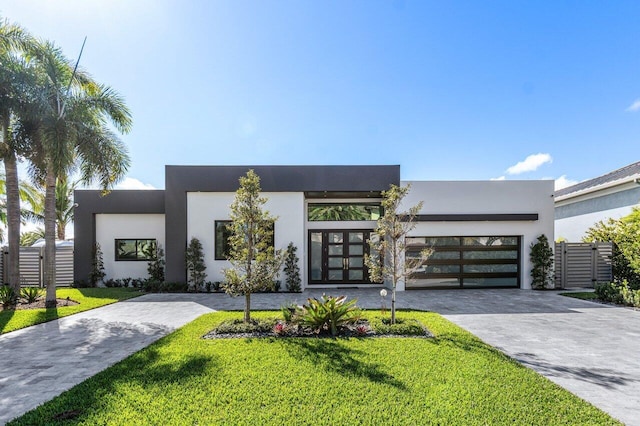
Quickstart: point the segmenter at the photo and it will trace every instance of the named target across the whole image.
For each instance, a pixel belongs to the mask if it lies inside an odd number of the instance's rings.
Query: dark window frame
[[[214,260],[228,260],[230,245],[228,240],[232,234],[228,227],[232,222],[232,220],[214,220]],[[275,249],[275,222],[273,222],[272,238],[270,246]],[[219,245],[219,238],[223,239],[220,248]],[[222,235],[218,234],[219,229],[222,229]]]
[[[362,245],[363,256],[370,255],[370,245],[368,241],[374,233],[374,229],[344,229],[328,228],[326,229],[309,229],[307,232],[307,244],[308,249],[307,262],[307,276],[309,286],[350,284],[359,285],[376,285],[381,283],[370,282],[368,269],[365,263],[362,268],[363,274],[363,279],[346,279],[333,281],[328,278],[329,269],[336,269],[334,268],[329,268],[329,257],[338,257],[349,258],[349,246],[352,244],[357,246]],[[320,251],[321,263],[321,277],[318,279],[312,279],[312,234],[317,233],[322,234]],[[351,232],[362,232],[364,236],[362,244],[349,242],[346,235]],[[345,237],[342,243],[332,243],[328,241],[328,233],[342,233]],[[332,245],[342,246],[344,251],[342,255],[330,255],[328,248]],[[355,269],[360,270],[360,267],[356,267]]]
[[[465,288],[465,279],[490,278],[516,278],[516,285],[510,286],[477,286],[470,284],[467,288],[491,287],[510,288],[521,288],[522,256],[522,237],[514,235],[504,235],[488,236],[442,236],[438,237],[430,236],[424,236],[407,237],[431,239],[441,238],[458,239],[458,244],[441,245],[415,244],[407,247],[407,252],[417,252],[424,248],[431,248],[438,252],[459,252],[459,259],[431,259],[426,262],[427,266],[461,265],[458,273],[431,273],[423,272],[414,274],[412,278],[421,279],[455,278],[459,280],[459,288]],[[517,266],[515,272],[464,272],[464,265],[513,265]],[[517,251],[516,258],[465,258],[464,252],[481,252]],[[515,244],[495,245],[465,244],[464,238],[515,238]],[[438,286],[407,286],[407,288],[438,288]]]
[[[114,257],[115,261],[122,262],[120,261],[129,262],[147,262],[151,260],[151,258],[143,257],[144,255],[142,244],[139,243],[145,241],[152,241],[156,248],[157,246],[157,238],[116,238],[114,242]],[[120,254],[118,249],[120,241],[134,241],[136,258],[121,258]]]
[[[378,220],[370,218],[368,219],[345,219],[341,218],[333,219],[311,219],[311,207],[328,206],[326,207],[335,206],[350,206],[375,207],[379,208],[378,216],[382,217],[384,213],[384,210],[380,202],[308,202],[306,210],[306,218],[308,222],[325,222],[330,221],[343,222],[366,221],[373,221]]]

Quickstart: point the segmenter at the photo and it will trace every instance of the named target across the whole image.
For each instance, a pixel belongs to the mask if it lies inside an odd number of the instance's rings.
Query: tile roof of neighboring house
[[[556,197],[567,195],[572,193],[601,185],[623,179],[627,177],[640,174],[640,161],[626,166],[601,176],[581,182],[577,184],[561,189],[555,192]]]

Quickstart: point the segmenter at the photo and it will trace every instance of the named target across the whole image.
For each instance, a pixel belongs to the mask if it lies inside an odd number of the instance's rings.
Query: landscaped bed
[[[43,424],[64,418],[71,423],[102,424],[299,424],[330,425],[369,424],[540,424],[619,424],[606,414],[502,354],[435,313],[398,311],[399,318],[416,319],[434,334],[434,338],[312,338],[280,337],[217,339],[201,338],[224,320],[243,317],[240,312],[219,312],[205,315],[22,417],[10,424]],[[261,319],[277,316],[278,312],[252,312],[252,318]],[[363,316],[374,321],[380,314],[366,310]]]
[[[83,288],[79,289],[69,288],[57,288],[56,293],[59,302],[57,307],[47,309],[43,308],[25,309],[10,309],[0,311],[0,334],[6,333],[12,331],[95,308],[123,300],[139,296],[143,293],[136,289],[120,288]]]

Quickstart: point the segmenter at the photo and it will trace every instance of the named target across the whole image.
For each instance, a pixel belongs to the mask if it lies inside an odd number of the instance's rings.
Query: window
[[[156,239],[115,239],[115,261],[146,261],[151,260],[151,254],[155,251],[157,243],[156,244]]]
[[[229,254],[230,248],[229,241],[228,241],[231,236],[231,232],[228,228],[232,221],[215,221],[215,260],[226,260]]]
[[[232,224],[230,220],[224,220],[220,221],[215,221],[214,228],[215,226],[215,260],[227,260],[231,248],[229,242],[229,238],[231,237],[232,233],[228,226]],[[270,247],[274,247],[274,242],[275,230],[273,222],[272,227],[271,241],[269,243]]]
[[[383,213],[381,203],[310,203],[308,206],[308,221],[371,221],[378,220]]]
[[[406,237],[407,249],[405,254],[409,257],[416,256],[420,250],[427,247],[434,250],[432,256],[428,259],[424,268],[413,276],[411,281],[407,283],[407,288],[446,287],[519,287],[520,257],[520,237],[514,236],[496,236],[462,237],[442,236],[444,237]]]

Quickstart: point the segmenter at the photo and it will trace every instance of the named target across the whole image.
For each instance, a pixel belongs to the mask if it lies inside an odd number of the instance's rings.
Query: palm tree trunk
[[[19,257],[20,241],[20,202],[18,184],[17,162],[14,154],[11,153],[4,158],[7,210],[8,246],[8,282],[17,294],[20,290],[20,261]]]
[[[57,237],[58,240],[65,240],[66,235],[65,230],[65,224],[60,221],[58,221],[56,225],[56,229]]]
[[[51,165],[48,164],[45,179],[45,238],[44,277],[46,288],[46,298],[45,307],[56,307],[56,264],[55,259],[56,249],[55,245],[56,239],[56,215],[55,202],[56,196],[55,192],[56,176]]]
[[[8,261],[6,265],[8,272],[8,282],[13,289],[19,294],[20,288],[20,266],[19,251],[20,229],[20,205],[17,164],[15,154],[11,148],[9,142],[9,116],[7,115],[2,117],[2,145],[4,157],[6,197],[7,205],[8,251]]]
[[[56,219],[57,239],[62,241],[66,239],[65,231],[66,225],[65,215],[68,203],[68,192],[67,178],[64,174],[58,177],[56,184]]]

